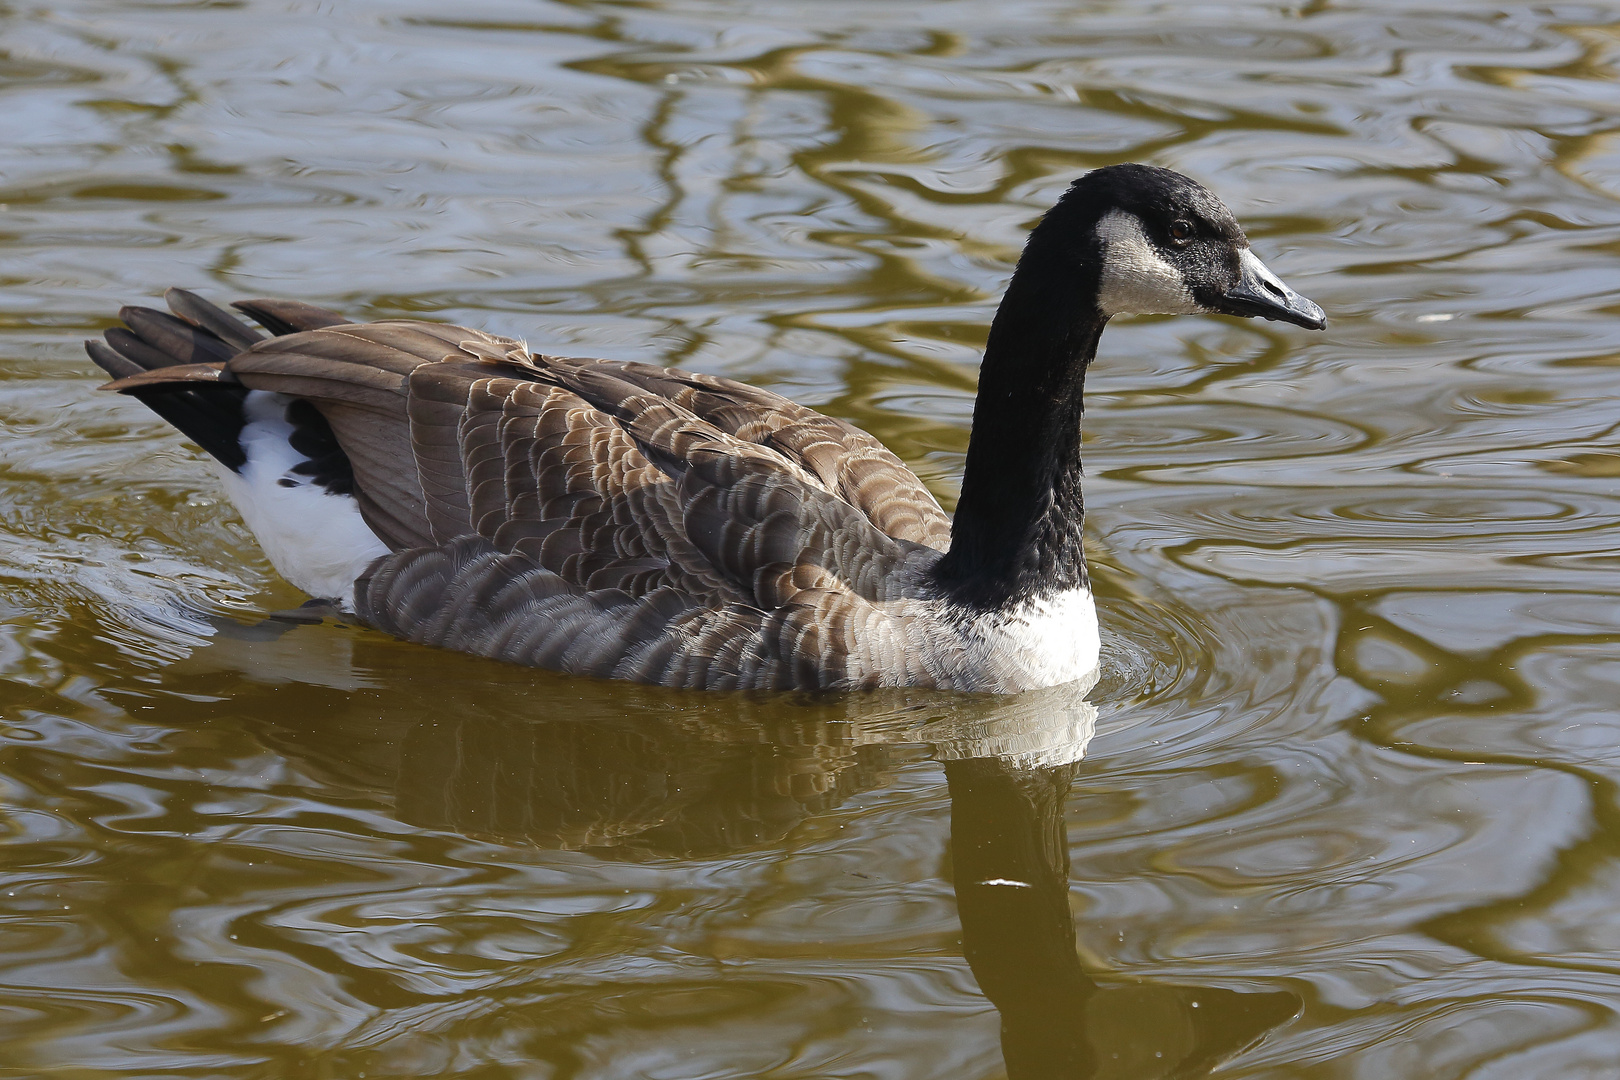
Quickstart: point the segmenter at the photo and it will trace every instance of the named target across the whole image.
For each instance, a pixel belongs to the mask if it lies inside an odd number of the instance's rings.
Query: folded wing
[[[879,678],[918,682],[901,611],[949,537],[949,521],[915,476],[872,436],[765,391],[719,378],[640,364],[538,356],[513,340],[455,326],[406,321],[325,325],[263,340],[231,340],[228,357],[134,375],[113,387],[150,393],[152,383],[219,380],[307,400],[323,415],[353,469],[355,496],[366,523],[394,553],[374,563],[355,591],[361,618],[402,637],[548,668],[684,686],[807,687],[866,685]],[[240,305],[274,331],[321,317],[255,301]]]

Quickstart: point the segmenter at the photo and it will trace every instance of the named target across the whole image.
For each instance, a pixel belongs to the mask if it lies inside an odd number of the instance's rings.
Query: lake
[[[0,3],[0,1048],[0,1077],[108,1080],[1043,1078],[1612,1078],[1620,1041],[1620,8],[1606,4],[1057,2],[1053,0],[468,0],[5,3]],[[266,620],[304,598],[271,571],[198,452],[136,401],[104,394],[80,343],[175,284],[212,298],[297,297],[365,319],[420,316],[522,337],[538,351],[665,363],[746,380],[872,430],[953,506],[967,441],[979,350],[1027,230],[1077,174],[1121,160],[1165,165],[1204,181],[1232,207],[1268,266],[1328,311],[1326,333],[1215,317],[1116,320],[1088,377],[1086,525],[1104,643],[1098,683],[1000,699],[903,692],[855,696],[695,694],[581,680],[432,651],[351,626]]]

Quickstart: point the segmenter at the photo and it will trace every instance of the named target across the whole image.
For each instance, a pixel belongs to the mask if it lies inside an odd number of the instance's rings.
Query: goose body
[[[1098,665],[1098,629],[1082,548],[1079,435],[1084,375],[1108,317],[1126,313],[1213,311],[1323,325],[1320,309],[1289,291],[1253,255],[1230,213],[1202,186],[1167,170],[1115,165],[1079,179],[1034,231],[993,325],[983,364],[961,501],[954,522],[900,460],[867,433],[763,390],[723,378],[636,363],[536,355],[519,341],[461,327],[407,320],[354,324],[335,313],[287,300],[237,302],[270,336],[188,292],[169,290],[171,313],[126,307],[123,327],[86,346],[118,391],[141,399],[214,456],[229,494],[280,574],[312,596],[334,600],[370,626],[413,641],[568,672],[693,688],[852,689],[905,685],[1007,693],[1088,678]]]

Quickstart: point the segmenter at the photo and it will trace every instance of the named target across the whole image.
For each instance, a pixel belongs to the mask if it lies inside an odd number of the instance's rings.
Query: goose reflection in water
[[[1239,992],[1224,988],[1093,977],[1081,962],[1069,900],[1069,848],[1062,810],[1093,728],[1095,712],[1087,702],[1062,700],[1066,687],[1019,697],[985,739],[937,742],[935,755],[943,759],[951,797],[951,860],[965,956],[981,988],[1000,1012],[1002,1042],[1009,1078],[1116,1078],[1120,1080],[1198,1076],[1298,1012],[1302,1000],[1288,992]],[[1044,746],[1023,746],[1041,731],[1056,736]]]
[[[950,798],[949,864],[961,924],[963,953],[982,991],[1000,1013],[1002,1049],[1009,1078],[1120,1080],[1201,1076],[1295,1015],[1303,1003],[1297,995],[1134,979],[1089,969],[1078,951],[1069,890],[1069,840],[1063,809],[1095,729],[1097,710],[1084,699],[1089,686],[1059,687],[1003,699],[908,691],[837,697],[713,696],[545,678],[560,698],[571,690],[579,697],[549,710],[568,719],[523,719],[515,686],[534,693],[527,676],[500,669],[497,681],[447,706],[425,695],[421,714],[411,718],[289,726],[267,738],[292,758],[317,759],[329,776],[335,759],[394,789],[395,815],[413,827],[636,861],[721,857],[780,842],[801,824],[863,792],[889,784],[922,747],[944,766]],[[278,641],[231,641],[243,631],[226,627],[227,633],[182,665],[193,680],[200,666],[307,684],[322,678],[293,633],[283,672],[276,671]],[[436,677],[410,668],[409,648],[389,643],[372,652],[361,637],[365,658],[327,657],[327,684],[343,690]]]

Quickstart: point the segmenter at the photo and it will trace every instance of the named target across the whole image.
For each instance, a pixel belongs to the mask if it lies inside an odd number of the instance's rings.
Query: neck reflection
[[[951,863],[966,958],[981,988],[1000,1013],[1002,1046],[1009,1079],[1118,1080],[1200,1076],[1296,1013],[1302,1002],[1290,992],[1256,993],[1119,978],[1087,971],[1080,958],[1069,900],[1070,855],[1063,809],[1091,733],[1094,710],[1061,690],[1014,698],[1000,722],[1004,739],[955,740],[936,744],[944,763],[951,797]]]

